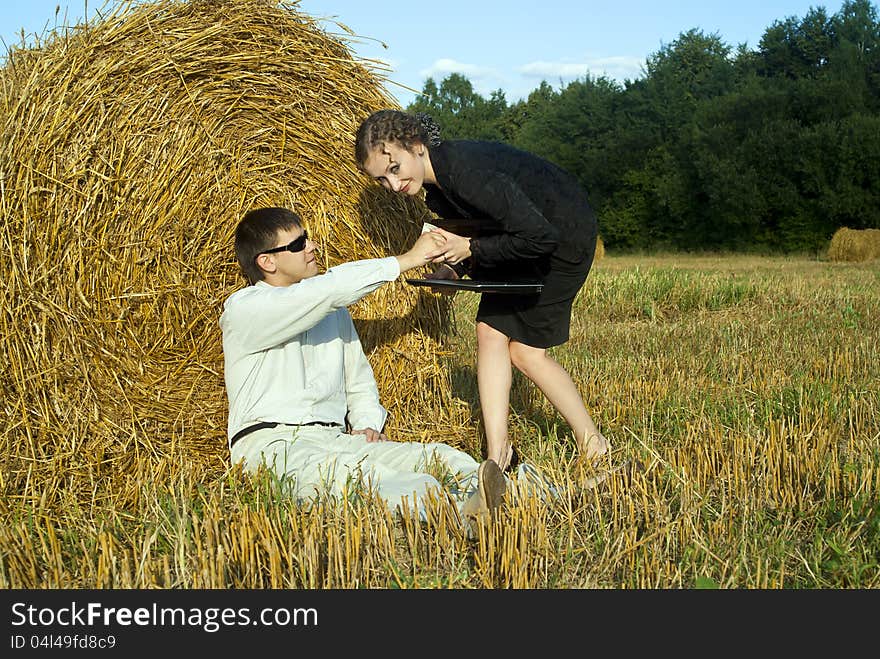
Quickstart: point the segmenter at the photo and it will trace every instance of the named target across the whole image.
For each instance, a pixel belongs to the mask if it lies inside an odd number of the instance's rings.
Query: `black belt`
[[[258,430],[277,427],[278,425],[311,426],[340,427],[339,423],[316,421],[299,424],[283,424],[279,422],[260,422],[246,427],[235,434],[230,441],[230,448],[238,441],[247,435]]]

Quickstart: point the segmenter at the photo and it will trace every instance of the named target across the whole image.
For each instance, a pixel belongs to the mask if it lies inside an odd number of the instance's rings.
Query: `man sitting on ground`
[[[447,491],[466,521],[485,517],[501,504],[507,484],[497,464],[489,459],[480,464],[469,455],[444,443],[390,442],[383,432],[388,412],[380,403],[377,385],[347,307],[410,269],[426,265],[441,236],[423,233],[410,250],[398,256],[354,261],[333,267],[319,275],[314,242],[310,240],[297,213],[278,207],[254,209],[244,216],[235,230],[235,256],[250,285],[234,293],[225,301],[221,319],[226,389],[229,402],[228,440],[233,463],[243,462],[244,470],[255,473],[262,464],[275,473],[298,501],[326,494],[343,497],[352,481],[370,486],[392,509],[404,505],[416,509],[424,520],[426,498],[440,496],[444,490],[429,468],[440,460],[461,486]]]

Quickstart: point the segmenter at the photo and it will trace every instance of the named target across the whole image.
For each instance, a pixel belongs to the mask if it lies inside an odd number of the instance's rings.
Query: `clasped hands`
[[[451,266],[460,262],[471,256],[470,239],[435,227],[421,234],[419,238],[411,251],[417,252],[419,258],[423,264],[435,263],[439,265],[427,279],[457,280],[459,276]],[[443,289],[439,291],[432,286],[432,290],[448,295],[455,295],[455,290]]]
[[[437,243],[437,249],[428,255],[432,262],[453,265],[460,263],[472,255],[471,251],[470,238],[464,237],[450,232],[438,227],[431,229],[429,233],[434,234],[443,238],[442,242]]]
[[[470,238],[457,235],[440,228],[433,228],[422,233],[408,253],[413,255],[422,264],[433,263],[455,265],[471,256]]]

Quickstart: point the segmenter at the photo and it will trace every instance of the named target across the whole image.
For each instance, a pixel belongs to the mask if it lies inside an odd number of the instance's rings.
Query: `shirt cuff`
[[[392,256],[390,257],[385,257],[379,260],[384,261],[383,265],[388,281],[393,281],[401,275],[400,264],[396,256]]]

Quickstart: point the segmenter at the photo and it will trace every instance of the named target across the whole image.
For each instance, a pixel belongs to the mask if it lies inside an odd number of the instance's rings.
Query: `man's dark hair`
[[[302,220],[297,214],[288,209],[280,207],[267,207],[250,210],[246,213],[237,226],[235,232],[235,251],[237,260],[243,274],[250,284],[263,280],[265,275],[256,262],[257,256],[264,251],[273,248],[280,232],[302,227]]]

